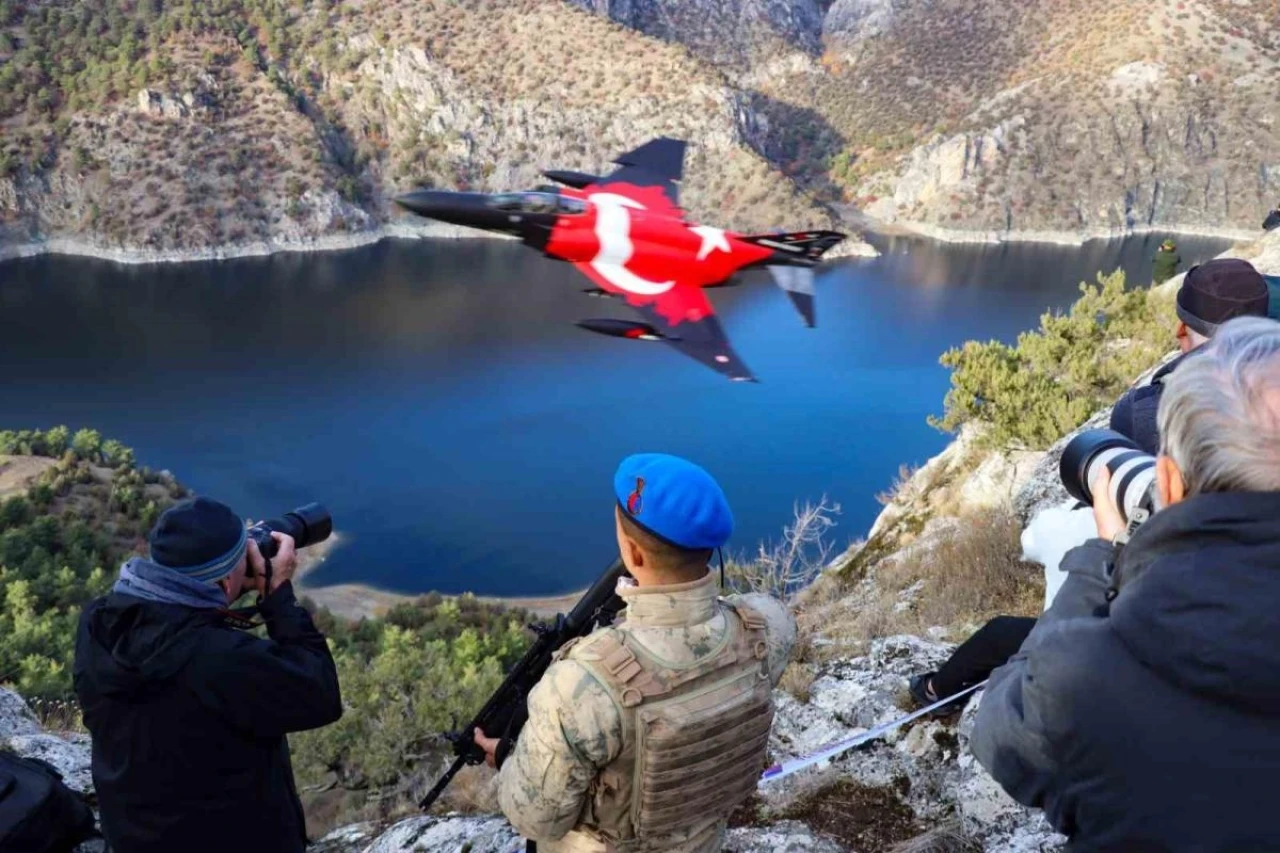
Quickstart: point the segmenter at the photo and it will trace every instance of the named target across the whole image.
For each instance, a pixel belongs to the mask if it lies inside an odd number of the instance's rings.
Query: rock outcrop
[[[69,789],[88,796],[92,796],[91,749],[89,738],[81,733],[56,734],[45,731],[23,698],[11,690],[0,688],[0,748],[22,757],[42,760],[57,770]],[[81,844],[75,853],[103,853],[104,843],[95,840]]]
[[[621,24],[655,37],[685,45],[695,53],[731,71],[743,71],[780,51],[793,50],[813,54],[820,52],[826,9],[823,0],[702,0],[692,3],[681,0],[570,0],[578,5],[604,15]]]
[[[845,48],[862,39],[872,38],[886,34],[892,25],[895,9],[895,0],[836,0],[830,6],[823,23],[823,34],[825,38]]]

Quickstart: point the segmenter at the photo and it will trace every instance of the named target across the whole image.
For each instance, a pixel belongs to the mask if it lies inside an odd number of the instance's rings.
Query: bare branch
[[[761,542],[754,558],[733,558],[726,570],[730,587],[739,592],[759,592],[787,601],[811,582],[827,565],[834,544],[828,540],[829,531],[838,524],[834,518],[841,510],[839,504],[832,502],[824,495],[818,503],[806,502],[803,506],[795,504],[793,522],[784,528],[780,541]]]

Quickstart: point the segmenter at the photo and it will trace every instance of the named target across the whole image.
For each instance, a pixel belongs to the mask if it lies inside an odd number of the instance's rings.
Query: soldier
[[[1157,251],[1153,259],[1153,283],[1159,285],[1176,275],[1177,268],[1182,262],[1175,243],[1172,239],[1166,239]]]
[[[622,850],[650,853],[713,853],[722,849],[727,816],[751,794],[766,763],[767,744],[773,716],[772,689],[786,667],[796,631],[794,619],[782,602],[757,594],[720,598],[708,565],[712,552],[727,542],[734,522],[723,491],[707,472],[686,460],[648,453],[624,459],[615,476],[617,540],[628,574],[617,590],[627,606],[619,622],[565,646],[529,696],[527,724],[499,773],[499,802],[510,823],[544,853],[599,853]],[[499,741],[477,730],[475,736],[492,766]]]

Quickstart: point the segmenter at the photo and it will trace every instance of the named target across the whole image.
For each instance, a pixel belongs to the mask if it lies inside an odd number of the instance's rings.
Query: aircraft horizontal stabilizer
[[[815,306],[814,273],[812,268],[777,265],[768,267],[779,287],[784,290],[808,327],[812,328],[816,325]]]

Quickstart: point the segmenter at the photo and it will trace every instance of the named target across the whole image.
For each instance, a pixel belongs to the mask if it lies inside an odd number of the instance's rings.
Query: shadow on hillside
[[[804,189],[826,202],[835,202],[841,198],[841,188],[831,180],[830,171],[833,159],[845,148],[846,139],[827,119],[814,109],[758,92],[748,92],[753,120],[745,129],[747,141],[755,151],[794,180]]]

